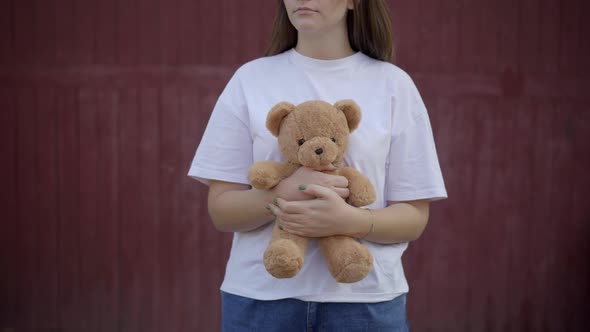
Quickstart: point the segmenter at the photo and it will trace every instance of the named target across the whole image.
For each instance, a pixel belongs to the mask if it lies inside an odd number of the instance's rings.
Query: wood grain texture
[[[214,229],[207,215],[206,187],[185,176],[220,92],[239,65],[264,54],[275,9],[273,1],[255,6],[243,1],[169,0],[104,0],[10,0],[0,4],[0,118],[3,185],[0,194],[1,231],[0,327],[9,331],[216,331],[219,326],[219,291],[232,238]],[[590,243],[590,213],[585,194],[590,184],[590,83],[589,2],[578,0],[464,0],[458,1],[409,0],[389,1],[395,21],[399,66],[413,77],[427,106],[450,199],[433,203],[429,226],[421,239],[411,244],[403,259],[411,290],[408,300],[408,314],[414,331],[584,331],[590,323],[586,304],[590,291]]]

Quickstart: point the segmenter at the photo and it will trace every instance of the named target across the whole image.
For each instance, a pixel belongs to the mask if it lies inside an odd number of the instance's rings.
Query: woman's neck
[[[351,48],[346,28],[342,29],[336,29],[333,31],[327,33],[317,34],[308,34],[300,32],[298,34],[298,40],[295,48],[297,52],[305,56],[322,60],[331,60],[343,58],[351,55],[355,53]]]

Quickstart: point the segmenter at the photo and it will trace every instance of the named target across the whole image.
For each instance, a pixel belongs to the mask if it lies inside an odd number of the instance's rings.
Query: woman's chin
[[[301,33],[311,33],[315,32],[319,30],[319,28],[316,23],[315,25],[313,22],[300,22],[299,24],[295,25],[297,31]]]

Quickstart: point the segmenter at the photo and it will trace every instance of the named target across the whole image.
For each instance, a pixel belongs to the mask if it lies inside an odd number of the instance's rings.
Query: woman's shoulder
[[[365,68],[367,74],[368,74],[375,78],[379,78],[385,81],[391,87],[398,89],[410,88],[414,86],[414,81],[408,72],[401,67],[393,63],[375,59],[366,56],[367,59]]]
[[[375,59],[365,55],[368,66],[378,71],[391,78],[404,80],[411,79],[410,75],[403,69],[397,65],[390,62]]]
[[[259,73],[262,71],[274,70],[288,63],[288,54],[289,50],[284,52],[276,55],[270,56],[265,56],[253,59],[248,61],[243,64],[237,69],[236,73],[245,74]]]

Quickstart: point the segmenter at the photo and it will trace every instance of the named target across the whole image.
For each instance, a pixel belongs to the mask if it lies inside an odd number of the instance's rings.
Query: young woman
[[[393,51],[390,17],[384,0],[279,0],[271,45],[267,56],[247,63],[238,69],[227,85],[216,104],[188,175],[209,185],[208,207],[212,221],[219,230],[235,233],[222,287],[222,330],[227,331],[407,331],[405,303],[408,290],[401,259],[408,242],[418,238],[427,224],[430,201],[447,197],[438,161],[427,111],[411,78],[402,70],[389,62]],[[345,202],[348,192],[346,179],[303,167],[269,191],[259,191],[248,186],[247,171],[258,160],[281,160],[277,140],[265,127],[266,116],[272,106],[281,101],[297,104],[314,98],[332,103],[344,99],[353,99],[361,106],[363,118],[358,129],[352,133],[345,162],[369,177],[377,191],[377,201],[370,206],[371,210],[352,207]],[[337,234],[359,237],[369,248],[374,258],[374,270],[363,280],[350,284],[337,283],[328,272],[315,240],[310,242],[302,270],[292,279],[276,279],[266,272],[262,258],[273,228],[274,215],[279,216],[284,229],[293,233],[314,238]]]

